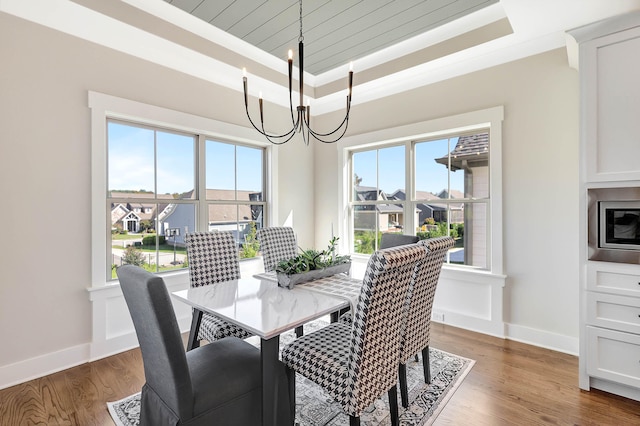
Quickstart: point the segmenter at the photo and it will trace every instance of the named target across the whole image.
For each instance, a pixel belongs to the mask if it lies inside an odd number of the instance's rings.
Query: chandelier
[[[304,92],[303,65],[303,60],[304,40],[302,26],[302,0],[300,0],[300,15],[299,19],[300,23],[300,33],[298,39],[298,49],[299,55],[298,59],[299,77],[299,103],[294,114],[292,95],[292,78],[293,56],[292,50],[288,50],[288,66],[289,100],[292,125],[291,129],[284,133],[280,134],[269,133],[265,130],[264,123],[264,116],[262,95],[259,96],[260,126],[257,126],[252,119],[248,109],[248,85],[246,73],[246,69],[243,69],[243,78],[244,100],[246,113],[249,120],[253,127],[259,132],[270,142],[277,145],[283,144],[292,139],[296,132],[301,133],[304,143],[308,145],[311,136],[322,143],[334,143],[343,137],[346,132],[348,125],[351,102],[353,73],[351,65],[348,75],[348,90],[346,102],[346,113],[344,118],[340,124],[332,131],[325,133],[318,132],[311,129],[310,124],[311,116],[309,103],[305,106],[303,103]]]

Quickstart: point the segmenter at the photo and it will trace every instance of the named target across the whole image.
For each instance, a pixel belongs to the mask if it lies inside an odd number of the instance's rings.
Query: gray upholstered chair
[[[417,243],[419,241],[419,237],[410,235],[399,234],[395,233],[383,233],[381,237],[380,249],[383,249],[397,246]]]
[[[185,353],[183,343],[168,291],[161,278],[134,265],[124,265],[116,269],[122,291],[131,315],[141,349],[146,382],[143,386],[141,396],[140,425],[208,425],[241,426],[261,424],[261,366],[259,349],[242,340],[232,337],[222,339]],[[293,424],[284,366],[279,370],[276,379],[280,380],[277,412],[279,425]]]
[[[400,351],[400,330],[404,320],[403,309],[409,286],[417,264],[427,255],[425,249],[416,244],[380,250],[374,253],[369,260],[363,281],[362,289],[356,306],[351,325],[338,322],[330,324],[322,329],[299,338],[284,347],[281,353],[281,360],[288,368],[292,399],[295,394],[295,373],[301,374],[319,385],[340,404],[344,412],[350,416],[351,425],[359,425],[361,412],[382,395],[388,393],[392,424],[399,424],[397,400],[397,373]]]
[[[423,365],[424,379],[426,383],[431,383],[429,351],[431,312],[437,284],[444,260],[448,251],[454,244],[454,239],[450,237],[440,237],[420,241],[418,245],[426,248],[426,258],[419,263],[410,287],[405,304],[405,322],[401,334],[401,345],[399,371],[399,376],[401,399],[403,407],[408,407],[408,392],[406,374],[406,364],[411,357],[421,352],[423,356]]]
[[[229,231],[220,231],[216,232],[204,232],[188,233],[185,237],[185,241],[189,266],[190,287],[197,287],[205,285],[213,285],[220,282],[240,279],[239,261],[237,245],[233,234]],[[187,349],[190,350],[199,346],[200,340],[206,340],[210,342],[229,336],[245,339],[253,334],[220,318],[194,309]]]
[[[258,230],[256,236],[260,244],[260,251],[263,257],[264,266],[265,272],[274,271],[280,261],[289,259],[295,257],[298,253],[298,249],[297,242],[293,228],[289,227],[266,227]]]

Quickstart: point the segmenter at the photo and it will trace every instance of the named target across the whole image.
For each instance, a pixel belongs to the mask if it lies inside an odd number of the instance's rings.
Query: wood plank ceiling
[[[305,48],[304,59],[305,71],[317,75],[418,35],[498,2],[500,0],[303,0],[303,32]],[[169,3],[279,58],[286,59],[288,50],[293,49],[296,55],[300,26],[299,22],[300,12],[299,3],[294,0],[164,0]]]

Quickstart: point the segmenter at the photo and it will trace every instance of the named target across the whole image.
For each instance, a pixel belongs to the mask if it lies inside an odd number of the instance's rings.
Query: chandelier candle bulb
[[[243,68],[243,79],[244,97],[245,107],[248,108],[248,94],[247,85],[246,68]]]

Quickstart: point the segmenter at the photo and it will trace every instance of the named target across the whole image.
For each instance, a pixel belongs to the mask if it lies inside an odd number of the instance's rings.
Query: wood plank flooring
[[[578,362],[576,357],[516,342],[501,339],[440,324],[432,323],[432,346],[436,348],[476,360],[476,364],[437,419],[434,425],[640,425],[640,402],[631,400],[595,390],[588,392],[578,389]],[[106,402],[119,399],[138,391],[145,381],[140,352],[136,349],[57,373],[0,391],[0,425],[114,425],[106,409]]]

